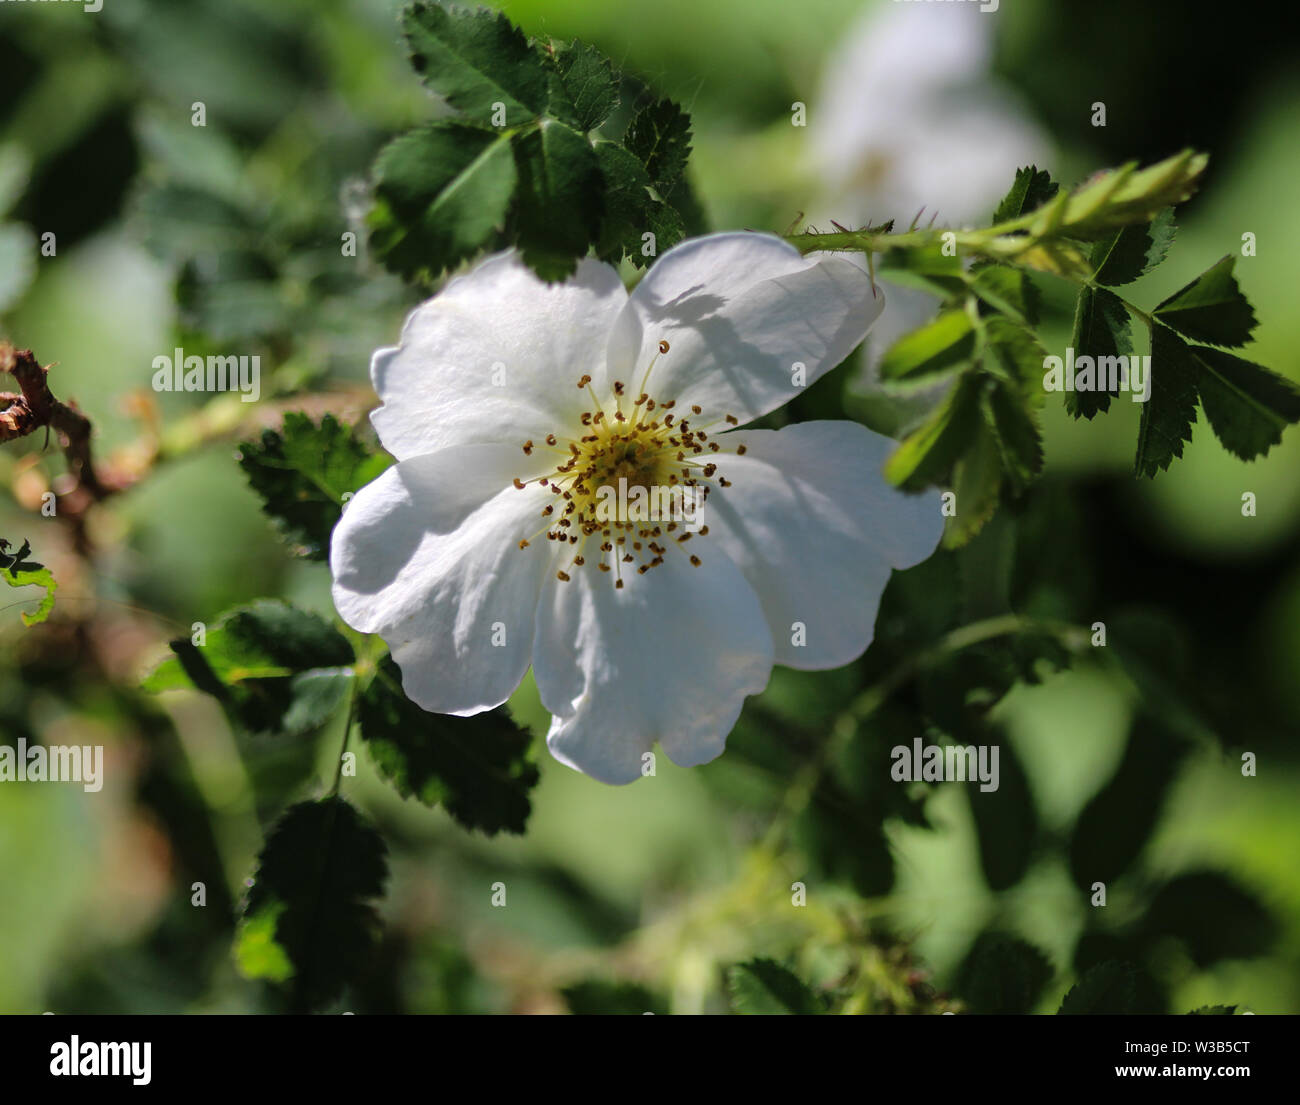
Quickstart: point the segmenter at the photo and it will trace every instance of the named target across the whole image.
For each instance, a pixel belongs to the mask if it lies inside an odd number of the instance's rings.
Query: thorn
[[[843,233],[850,233],[850,231],[835,220],[831,220],[832,225],[839,231]]]

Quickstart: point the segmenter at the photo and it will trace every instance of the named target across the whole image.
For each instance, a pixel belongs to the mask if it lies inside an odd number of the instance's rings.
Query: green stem
[[[360,695],[361,673],[354,670],[353,681],[350,689],[348,710],[344,728],[342,744],[340,749],[334,782],[330,792],[331,797],[338,796],[341,786],[343,766],[348,749],[351,733],[354,723]]]

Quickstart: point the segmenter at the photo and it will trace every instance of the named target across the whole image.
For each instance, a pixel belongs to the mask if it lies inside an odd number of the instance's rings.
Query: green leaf
[[[1023,1015],[1031,1012],[1055,972],[1042,951],[1022,939],[994,931],[984,931],[974,942],[957,973],[954,990],[966,1003],[971,1013],[979,1015]]]
[[[1092,271],[1085,254],[1074,242],[1059,238],[1039,241],[1035,244],[1021,249],[1013,255],[1017,264],[1054,275],[1077,281],[1087,279]]]
[[[1159,888],[1140,921],[1141,928],[1151,941],[1175,939],[1182,943],[1187,956],[1198,969],[1205,970],[1220,962],[1265,956],[1280,936],[1278,924],[1262,901],[1228,875],[1211,869],[1183,870]]]
[[[1056,195],[1060,187],[1051,180],[1050,174],[1033,166],[1018,169],[1012,188],[999,204],[993,218],[993,225],[1012,220],[1037,209]]]
[[[652,261],[654,256],[670,248],[685,236],[685,226],[677,210],[654,195],[649,177],[640,161],[621,146],[610,142],[596,142],[595,151],[604,181],[606,210],[596,247],[597,256],[615,264],[625,255],[638,267],[644,267]],[[643,235],[648,232],[654,234],[654,254],[643,254]]]
[[[491,125],[495,104],[505,105],[505,125],[514,127],[535,119],[546,107],[549,86],[548,72],[540,54],[530,45],[525,35],[503,14],[483,8],[469,10],[428,3],[415,3],[405,9],[401,21],[412,64],[430,89],[482,127]]]
[[[629,151],[640,160],[662,198],[669,199],[675,187],[683,176],[691,149],[691,125],[689,115],[675,102],[669,99],[662,99],[640,110],[631,120],[623,143]]]
[[[381,151],[374,167],[376,204],[369,216],[371,248],[389,269],[409,278],[421,276],[435,277],[498,241],[517,185],[516,167],[508,135],[444,120],[400,136]]]
[[[1039,819],[1030,783],[1014,747],[1001,727],[980,725],[954,734],[954,739],[963,744],[991,744],[1000,747],[998,789],[986,792],[978,786],[966,787],[978,841],[981,867],[987,884],[995,891],[1007,890],[1021,880],[1028,870],[1039,844]]]
[[[401,672],[391,658],[386,658],[357,703],[360,732],[380,770],[404,797],[413,797],[427,805],[442,805],[464,828],[481,830],[491,836],[502,830],[522,834],[531,810],[530,792],[540,776],[529,758],[530,736],[515,725],[503,708],[468,717],[428,713],[409,700],[401,690]]]
[[[266,599],[226,612],[206,633],[205,643],[197,646],[190,637],[170,641],[174,656],[163,661],[142,683],[142,689],[154,693],[191,685],[221,701],[233,718],[250,732],[292,736],[318,727],[334,715],[348,689],[355,657],[348,641],[326,620],[279,600]]]
[[[1233,274],[1235,258],[1228,254],[1207,271],[1156,307],[1153,313],[1157,319],[1188,337],[1214,345],[1233,347],[1243,345],[1251,340],[1251,333],[1257,324],[1252,308],[1240,290]]]
[[[1150,271],[1163,261],[1176,234],[1173,207],[1166,207],[1159,212],[1151,223],[1130,225],[1117,230],[1113,235],[1096,243],[1090,257],[1095,282],[1102,285],[1117,286],[1129,283]]]
[[[972,268],[970,275],[970,287],[982,301],[990,307],[1007,315],[1020,324],[1032,326],[1037,324],[1039,301],[1039,294],[1027,272],[1009,266],[996,264],[984,264]]]
[[[885,352],[879,364],[881,381],[895,390],[920,388],[934,384],[961,371],[970,364],[976,342],[976,330],[969,315],[963,308],[944,311],[928,324],[904,336]]]
[[[893,283],[933,293],[945,299],[966,287],[966,276],[959,256],[945,254],[940,245],[922,247],[914,250],[894,248],[885,251],[876,262],[876,274]]]
[[[611,63],[598,49],[576,40],[555,52],[556,75],[552,85],[550,113],[581,132],[592,131],[606,120],[619,102],[619,94]]]
[[[1043,469],[1043,451],[1040,431],[1033,417],[1023,404],[1022,400],[1005,385],[1000,383],[982,392],[981,409],[1000,456],[1002,469],[1017,492],[1024,490]]]
[[[1150,223],[1167,207],[1180,203],[1192,195],[1208,162],[1207,155],[1188,149],[1140,171],[1135,161],[1094,175],[1064,200],[1061,210],[1053,213],[1054,225],[1073,238],[1096,241],[1108,237],[1115,228],[1135,223]],[[1044,229],[1043,225],[1035,225],[1034,230]]]
[[[965,452],[983,423],[979,408],[980,379],[974,373],[961,378],[926,421],[905,438],[885,464],[884,473],[891,483],[906,490],[920,490],[927,486],[943,482]]]
[[[1129,964],[1106,962],[1090,968],[1066,995],[1057,1015],[1132,1015],[1141,1011],[1136,972]]]
[[[1134,865],[1155,829],[1165,801],[1188,750],[1188,743],[1175,732],[1163,716],[1147,710],[1134,719],[1122,758],[1113,775],[1081,811],[1073,829],[1068,854],[1071,874],[1076,886],[1086,890],[1099,881],[1109,885]]]
[[[294,805],[269,834],[248,893],[235,946],[236,960],[245,976],[291,985],[291,1008],[298,1012],[316,1011],[340,998],[346,985],[359,980],[377,944],[380,921],[373,902],[381,896],[388,875],[386,847],[378,833],[344,799],[335,797]]]
[[[11,588],[35,586],[44,590],[36,609],[30,613],[20,611],[20,617],[24,625],[29,627],[46,621],[53,609],[57,584],[50,569],[41,564],[28,560],[27,555],[30,551],[30,543],[25,541],[17,552],[11,552],[8,542],[0,541],[0,578]]]
[[[1236,1006],[1222,1005],[1206,1005],[1190,1011],[1188,1015],[1223,1015],[1230,1016],[1235,1014]]]
[[[981,324],[984,332],[984,354],[980,362],[985,371],[1003,383],[1011,394],[1017,395],[1025,409],[1031,411],[1042,407],[1045,397],[1043,382],[1045,351],[1032,331],[1007,317],[994,315],[983,320]]]
[[[549,282],[562,280],[574,272],[580,259],[597,236],[603,211],[603,181],[594,150],[586,138],[562,123],[547,119],[539,127],[516,136],[512,143],[519,183],[517,236],[524,261],[541,277]]]
[[[1196,418],[1196,366],[1190,349],[1173,331],[1156,323],[1152,328],[1151,381],[1149,399],[1143,404],[1135,465],[1137,474],[1154,477],[1158,471],[1167,469],[1173,459],[1182,455],[1184,443],[1191,440],[1192,426]]]
[[[1076,356],[1092,357],[1099,370],[1097,380],[1101,379],[1101,359],[1129,355],[1132,351],[1130,321],[1127,309],[1117,296],[1103,288],[1086,285],[1081,288],[1077,303],[1071,344]],[[1065,409],[1076,418],[1084,417],[1091,420],[1097,413],[1107,411],[1114,393],[1102,390],[1084,391],[1064,391]],[[1109,380],[1109,365],[1113,362],[1106,361],[1105,379]]]
[[[1202,408],[1217,437],[1228,450],[1243,460],[1250,460],[1267,453],[1272,446],[1279,443],[1285,426],[1300,422],[1300,388],[1290,381],[1261,366],[1217,349],[1195,346],[1189,348],[1198,369],[1196,379]]]
[[[1004,465],[993,429],[986,423],[978,425],[973,442],[953,465],[952,489],[955,494],[955,512],[946,518],[942,542],[944,548],[953,549],[967,544],[985,525],[993,515],[997,507],[1003,482]],[[981,390],[987,391],[986,383]]]
[[[240,445],[240,464],[253,488],[262,499],[264,512],[273,518],[289,539],[300,544],[302,556],[321,561],[328,556],[330,534],[338,521],[346,498],[379,476],[392,462],[388,454],[373,452],[357,440],[352,430],[327,413],[318,424],[301,412],[286,413],[281,431],[265,430],[260,441]]]
[[[753,1015],[817,1015],[826,1013],[824,1004],[814,992],[791,971],[770,959],[758,958],[728,968],[726,975],[726,983],[731,1009],[734,1014]]]

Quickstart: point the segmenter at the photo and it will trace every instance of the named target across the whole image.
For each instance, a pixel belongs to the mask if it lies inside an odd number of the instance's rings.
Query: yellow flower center
[[[699,522],[704,503],[715,486],[728,487],[730,482],[719,475],[712,456],[725,450],[709,431],[717,424],[739,425],[733,414],[709,422],[699,405],[678,411],[675,400],[660,401],[646,391],[651,370],[670,345],[662,341],[644,376],[638,394],[633,399],[622,381],[614,381],[609,404],[602,404],[585,374],[576,385],[590,395],[593,409],[582,413],[577,437],[549,433],[541,445],[528,440],[521,446],[526,456],[538,449],[553,452],[563,459],[547,474],[529,481],[513,480],[517,489],[536,482],[556,498],[541,511],[546,521],[539,533],[573,551],[556,576],[565,583],[572,579],[568,570],[591,566],[612,576],[616,588],[622,589],[624,572],[644,573],[662,564],[674,546],[697,567],[702,561],[685,547],[695,534],[706,535],[709,527]],[[742,456],[746,448],[741,444],[731,451]],[[531,540],[523,539],[518,547],[526,549]]]

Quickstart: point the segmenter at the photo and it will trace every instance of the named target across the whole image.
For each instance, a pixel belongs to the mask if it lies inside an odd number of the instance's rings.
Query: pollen
[[[570,550],[571,558],[555,571],[558,581],[571,582],[573,572],[592,570],[612,577],[616,591],[624,589],[625,576],[633,570],[643,576],[677,556],[697,567],[702,558],[682,548],[689,539],[709,533],[698,517],[712,492],[731,485],[700,454],[723,451],[719,443],[675,416],[676,398],[655,394],[654,368],[671,349],[667,340],[659,340],[647,365],[637,371],[638,387],[616,379],[602,395],[588,373],[576,379],[577,389],[588,392],[590,408],[575,416],[575,422],[545,435],[546,446],[567,448],[552,471],[512,481],[519,490],[534,482],[564,501],[558,516],[553,502],[541,507],[539,532],[517,543],[522,551],[540,534]],[[735,415],[690,404],[690,415],[704,426],[740,424]],[[522,445],[525,455],[532,455],[536,445],[531,438]],[[633,394],[637,398],[627,407],[622,401]]]

